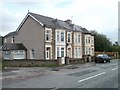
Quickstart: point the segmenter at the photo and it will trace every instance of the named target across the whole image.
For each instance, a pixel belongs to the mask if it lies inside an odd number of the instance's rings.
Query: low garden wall
[[[20,59],[18,60],[3,60],[2,63],[4,66],[9,67],[28,67],[35,66],[33,67],[44,66],[50,66],[59,65],[59,64],[58,60],[29,60],[21,59],[23,60]]]
[[[2,61],[3,67],[52,67],[61,66],[62,64],[62,60],[59,56],[57,59],[53,60],[46,60],[32,59],[20,59],[8,60],[6,59],[5,61],[5,59]],[[90,62],[92,58],[91,59],[87,57],[88,58],[82,58],[84,59],[78,58],[73,58],[65,57],[65,65],[74,64],[82,64],[83,63]]]
[[[72,58],[66,57],[65,59],[65,63],[66,65],[73,64],[81,64],[85,62],[84,59],[78,58]]]

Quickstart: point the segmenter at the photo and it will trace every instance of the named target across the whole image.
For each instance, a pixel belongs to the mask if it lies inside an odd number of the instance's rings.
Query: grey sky
[[[112,41],[118,41],[118,1],[120,0],[17,0],[10,0],[12,1],[7,0],[3,0],[0,6],[2,14],[2,16],[0,16],[1,22],[2,20],[0,27],[2,31],[0,32],[2,36],[12,31],[15,31],[29,10],[31,12],[47,16],[60,19],[63,20],[70,19],[74,22],[72,23],[79,25],[88,29],[89,30],[95,30],[106,35]]]

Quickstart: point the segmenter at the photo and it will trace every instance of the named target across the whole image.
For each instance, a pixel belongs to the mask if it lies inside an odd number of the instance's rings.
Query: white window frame
[[[4,51],[5,56],[6,55],[10,55],[10,51]]]
[[[12,39],[11,43],[14,43],[15,42],[15,38],[13,36]]]
[[[81,51],[80,47],[79,49],[78,47],[78,57],[80,57]]]
[[[77,48],[74,48],[74,57],[77,58],[78,54],[77,52]]]
[[[61,42],[64,42],[65,40],[64,41],[65,37],[65,33],[63,32],[59,33],[61,34]],[[63,35],[63,36],[62,37],[62,35]]]
[[[61,48],[57,47],[57,57],[60,57],[60,49]]]
[[[94,37],[92,37],[92,39],[91,43],[94,44]]]
[[[77,43],[77,36],[78,35],[74,34],[74,43]]]
[[[49,52],[50,51],[46,50],[46,59],[49,59]]]
[[[86,35],[85,39],[86,45],[88,42],[87,37]]]
[[[81,39],[80,41],[81,37],[80,39],[81,35],[79,33],[78,36],[78,43],[80,43]]]
[[[32,48],[30,51],[30,59],[34,59],[35,57],[35,52]]]
[[[89,36],[88,38],[88,42],[90,45],[91,41],[91,38]]]
[[[7,43],[7,39],[5,37],[4,39],[4,43]]]
[[[56,39],[58,43],[60,40],[60,35],[58,30],[56,33]]]
[[[67,42],[70,43],[71,41],[71,33],[68,33],[67,36]]]
[[[24,51],[22,50],[14,50],[13,53],[15,55],[24,55]]]
[[[46,42],[50,42],[51,40],[51,31],[49,30],[45,30],[45,40]],[[48,36],[48,41],[47,39]]]
[[[91,55],[91,48],[89,48],[88,51],[89,53],[87,54]]]
[[[65,48],[63,47],[61,47],[61,57],[63,57],[65,56]],[[62,55],[63,52],[63,56]]]

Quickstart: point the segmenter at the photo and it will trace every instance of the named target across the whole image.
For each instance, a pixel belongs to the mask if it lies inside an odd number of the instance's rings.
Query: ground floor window
[[[56,48],[56,57],[65,57],[65,47],[60,47],[62,46]]]
[[[30,51],[30,59],[34,59],[35,58],[34,55],[34,50],[32,48]]]
[[[50,59],[50,47],[46,47],[46,59]]]
[[[25,59],[25,55],[26,57],[25,52],[26,51],[21,50],[14,50],[13,53],[13,59]]]
[[[61,48],[61,57],[64,57],[64,48]]]
[[[11,59],[11,56],[10,51],[4,51],[4,59]]]
[[[59,47],[57,47],[57,57],[61,56],[60,55],[59,51]]]
[[[81,48],[80,47],[76,47],[75,49],[74,47],[74,57],[76,58],[80,58],[82,53],[81,52]]]

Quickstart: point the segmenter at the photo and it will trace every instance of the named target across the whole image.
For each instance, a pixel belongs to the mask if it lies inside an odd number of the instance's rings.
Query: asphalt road
[[[30,69],[26,68],[17,70],[12,71],[14,70],[3,72],[2,84],[2,88],[53,88],[50,90],[56,90],[60,88],[118,88],[118,86],[120,86],[118,75],[119,75],[118,72],[119,68],[118,67],[118,60],[113,60],[109,63],[100,63],[98,64],[90,63],[79,65],[66,66],[58,68],[28,68]],[[20,75],[25,74],[22,76]]]

